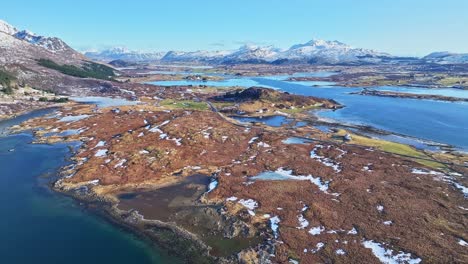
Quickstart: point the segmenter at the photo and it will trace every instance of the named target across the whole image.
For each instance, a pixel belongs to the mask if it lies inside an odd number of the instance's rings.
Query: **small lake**
[[[274,127],[279,127],[283,125],[287,125],[292,123],[293,120],[287,118],[283,116],[275,115],[275,116],[255,117],[232,116],[230,117],[240,122],[245,123],[254,123],[254,122],[266,124],[266,125]]]
[[[2,202],[0,208],[2,215],[0,219],[0,253],[3,263],[73,263],[79,264],[86,263],[178,263],[177,260],[165,255],[163,251],[154,248],[129,233],[125,232],[81,207],[72,199],[64,196],[51,190],[48,185],[60,167],[68,163],[67,158],[71,155],[69,147],[76,147],[76,144],[68,143],[47,145],[43,144],[30,144],[34,137],[29,133],[0,136],[0,198]],[[0,122],[0,129],[14,125],[33,117],[44,115],[53,111],[49,109],[38,111],[10,120]]]
[[[113,107],[131,105],[136,105],[140,102],[138,101],[132,101],[122,98],[96,97],[98,96],[88,96],[84,97],[70,97],[70,101],[71,100],[81,103],[92,104],[98,105],[96,106],[100,108]]]

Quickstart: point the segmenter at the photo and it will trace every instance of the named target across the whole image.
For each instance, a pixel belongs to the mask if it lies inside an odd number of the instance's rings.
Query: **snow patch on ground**
[[[280,220],[281,219],[277,216],[273,216],[275,217],[271,217],[269,221],[270,221],[271,228],[274,234],[275,238],[279,237],[278,236],[278,232]]]
[[[372,250],[372,252],[382,263],[395,264],[403,263],[416,264],[420,263],[422,260],[419,258],[412,258],[410,253],[405,253],[401,251],[396,254],[394,254],[393,250],[384,248],[384,246],[380,243],[375,242],[371,240],[367,240],[369,241],[363,241],[362,243],[364,247]]]
[[[326,229],[322,226],[316,226],[318,227],[313,227],[308,231],[310,234],[315,236],[321,234],[321,232],[322,232]]]
[[[329,158],[322,156],[319,155],[315,152],[319,149],[321,149],[325,146],[321,145],[316,145],[312,151],[310,152],[310,156],[311,158],[320,162],[326,166],[329,167],[333,168],[333,170],[337,173],[341,172],[340,163],[336,162],[335,162]]]
[[[304,214],[303,216],[302,214],[298,216],[299,225],[300,226],[296,228],[299,229],[305,229],[308,225],[309,227],[309,223],[308,220],[304,218]]]
[[[251,138],[251,140],[247,143],[251,144],[255,142],[258,138],[259,137],[255,137]]]
[[[99,141],[94,148],[102,147],[105,146],[106,142],[107,141]]]
[[[126,164],[124,163],[128,161],[125,159],[123,159],[119,161],[114,167],[114,168],[118,168],[123,166],[123,164]]]
[[[292,180],[309,181],[315,185],[322,191],[326,193],[327,193],[329,186],[329,182],[323,182],[320,177],[314,177],[311,175],[294,175],[292,174],[292,170],[286,170],[282,168],[278,168],[276,171],[272,172],[272,171],[260,173],[259,175],[250,178],[253,180]]]
[[[106,149],[100,149],[102,150],[98,150],[94,156],[97,157],[103,157],[107,155],[108,150]]]
[[[215,189],[218,185],[218,181],[215,179],[213,179],[208,186],[208,192],[210,192]]]
[[[74,122],[90,117],[90,115],[82,114],[84,115],[71,116],[67,116],[63,117],[57,121],[62,122]]]
[[[458,244],[462,246],[466,246],[464,247],[468,246],[468,242],[464,241],[466,240],[460,239],[459,240]]]
[[[343,249],[339,249],[334,252],[338,255],[345,255],[346,253]]]

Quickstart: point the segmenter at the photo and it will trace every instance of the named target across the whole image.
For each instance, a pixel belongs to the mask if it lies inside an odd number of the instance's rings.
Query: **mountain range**
[[[245,45],[236,50],[200,51],[179,51],[157,52],[154,53],[134,51],[123,48],[114,48],[105,50],[98,52],[87,52],[83,54],[89,58],[105,62],[109,62],[113,60],[122,60],[132,62],[201,63],[228,64],[255,63],[269,63],[273,64],[296,63],[329,64],[356,64],[403,63],[425,63],[448,64],[464,64],[468,63],[468,54],[461,54],[445,52],[436,52],[428,55],[422,58],[393,56],[387,53],[377,51],[369,49],[356,48],[338,41],[315,40],[315,39],[305,43],[294,45],[287,49],[281,49],[270,46]]]
[[[349,63],[372,63],[381,62],[383,58],[392,58],[390,54],[379,52],[372,50],[355,48],[337,41],[312,40],[306,43],[294,45],[288,49],[279,49],[272,46],[267,46],[245,45],[236,50],[202,51],[194,51],[190,52],[180,51],[175,51],[151,53],[146,53],[119,48],[115,48],[98,52],[85,52],[86,57],[103,61],[119,60],[140,61],[154,61],[158,60],[164,62],[202,62],[228,64],[243,63],[277,63],[281,61],[296,62],[306,62],[330,64]]]
[[[259,63],[281,64],[288,63],[335,64],[352,64],[356,65],[365,64],[394,63],[464,64],[468,63],[468,54],[461,54],[445,52],[436,52],[421,58],[407,58],[389,55],[390,54],[369,49],[356,48],[338,41],[314,40],[301,44],[292,45],[289,49],[281,49],[271,46],[245,45],[235,50],[197,51],[144,52],[131,50],[123,47],[112,48],[101,51],[87,52],[83,54],[76,51],[58,37],[48,37],[35,34],[27,30],[20,30],[1,20],[0,21],[0,64],[17,65],[29,65],[31,69],[37,66],[36,60],[40,58],[46,58],[62,64],[81,65],[86,61],[93,60],[107,63],[116,60],[127,62],[165,62],[226,64]]]

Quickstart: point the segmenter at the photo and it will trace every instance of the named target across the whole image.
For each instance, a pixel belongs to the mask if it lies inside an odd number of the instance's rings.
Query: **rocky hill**
[[[108,82],[96,80],[96,76],[104,72],[111,75],[113,70],[107,66],[98,64],[92,62],[83,55],[73,49],[62,40],[56,37],[49,37],[37,35],[26,30],[20,31],[13,26],[3,21],[0,21],[0,70],[13,76],[17,79],[17,83],[22,86],[28,86],[50,91],[54,91],[60,94],[79,95],[85,95],[109,86]],[[97,69],[99,74],[95,75]]]

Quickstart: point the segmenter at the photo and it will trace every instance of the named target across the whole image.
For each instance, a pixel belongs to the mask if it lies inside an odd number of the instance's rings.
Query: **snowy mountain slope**
[[[0,32],[7,33],[5,34],[13,35],[19,31],[14,27],[6,22],[2,20],[0,20]]]
[[[20,40],[24,41],[48,51],[48,52],[57,53],[58,55],[70,57],[74,59],[84,59],[84,56],[74,50],[63,41],[56,37],[48,37],[37,35],[27,30],[20,31],[11,25],[4,21],[0,19],[0,32],[3,33],[2,38],[4,42],[4,46],[7,40],[11,42],[11,38],[7,37],[7,35]],[[19,45],[16,41],[14,45]]]
[[[468,54],[453,53],[447,52],[435,52],[423,57],[424,61],[432,63],[445,64],[467,64],[468,62]]]
[[[346,44],[336,41],[312,40],[306,43],[294,45],[289,49],[280,55],[281,58],[292,60],[315,60],[319,62],[334,63],[342,63],[359,61],[365,58],[388,56],[387,57],[391,56],[388,54],[371,50],[358,48],[354,48]]]

